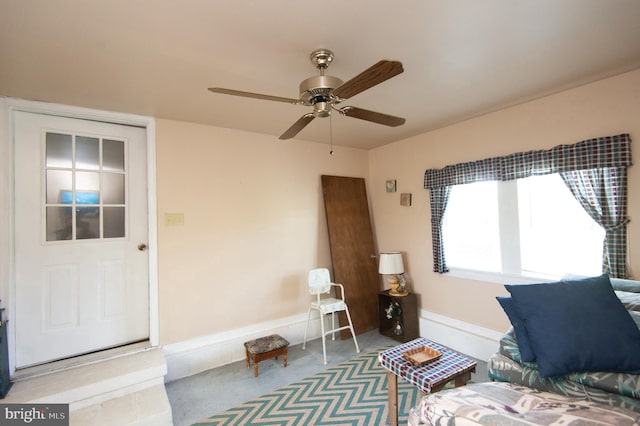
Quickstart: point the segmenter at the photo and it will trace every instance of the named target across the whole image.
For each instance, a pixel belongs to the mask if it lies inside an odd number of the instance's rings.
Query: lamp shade
[[[403,263],[402,256],[400,252],[390,252],[386,253],[380,253],[379,273],[385,275],[393,275],[400,274],[404,273],[404,268]]]

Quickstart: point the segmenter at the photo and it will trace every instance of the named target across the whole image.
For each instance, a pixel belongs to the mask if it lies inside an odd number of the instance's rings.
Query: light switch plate
[[[165,226],[183,226],[184,224],[184,213],[166,213],[165,216]]]

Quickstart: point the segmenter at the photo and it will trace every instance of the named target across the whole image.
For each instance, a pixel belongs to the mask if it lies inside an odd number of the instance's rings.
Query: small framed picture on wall
[[[386,192],[396,192],[396,180],[394,179],[390,180],[387,180],[386,183]]]
[[[400,202],[401,206],[411,206],[412,198],[412,194],[410,193],[401,193]]]

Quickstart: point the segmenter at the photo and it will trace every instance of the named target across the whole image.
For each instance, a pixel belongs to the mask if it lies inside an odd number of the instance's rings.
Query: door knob
[[[376,260],[377,257],[376,254],[371,254],[370,257],[371,260]]]
[[[147,249],[147,245],[143,243],[139,243],[137,247],[139,251],[145,251]]]

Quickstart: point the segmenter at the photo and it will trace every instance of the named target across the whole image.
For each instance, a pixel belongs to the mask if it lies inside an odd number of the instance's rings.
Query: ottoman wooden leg
[[[288,350],[286,347],[284,350],[283,361],[284,368],[285,367],[287,367],[287,356]]]
[[[258,362],[254,361],[254,377],[258,377]]]
[[[249,369],[250,367],[250,354],[248,350],[249,349],[245,349],[246,355],[246,368]]]

